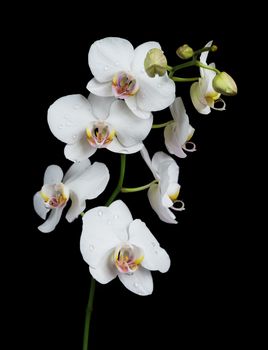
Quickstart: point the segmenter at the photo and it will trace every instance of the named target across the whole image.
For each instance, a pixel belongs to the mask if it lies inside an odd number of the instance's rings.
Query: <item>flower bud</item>
[[[181,46],[176,50],[176,54],[182,59],[188,59],[192,57],[194,53],[193,49],[189,46],[186,44],[185,44]]]
[[[148,76],[153,78],[157,73],[159,76],[163,76],[166,72],[167,64],[167,60],[162,50],[158,48],[154,48],[150,50],[149,50],[146,56],[144,63],[144,67],[146,72]]]
[[[215,76],[212,82],[212,85],[215,91],[224,95],[229,96],[233,96],[237,94],[237,87],[235,82],[231,76],[225,72],[221,72]]]

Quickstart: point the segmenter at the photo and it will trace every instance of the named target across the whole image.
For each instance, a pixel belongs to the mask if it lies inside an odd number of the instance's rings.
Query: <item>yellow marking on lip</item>
[[[174,193],[169,195],[169,198],[173,201],[174,201],[178,198],[179,194],[180,191],[178,191]]]
[[[50,199],[49,198],[44,192],[40,191],[40,194],[43,200],[46,202]]]
[[[134,262],[136,265],[140,265],[143,260],[144,260],[144,256],[143,255],[141,256],[134,261]]]

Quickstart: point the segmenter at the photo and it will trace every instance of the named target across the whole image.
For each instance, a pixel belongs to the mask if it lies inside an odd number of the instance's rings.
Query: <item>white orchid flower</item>
[[[132,44],[127,40],[115,37],[108,37],[97,41],[91,45],[88,56],[89,66],[94,77],[87,85],[87,89],[94,94],[101,96],[114,96],[120,99],[124,99],[130,110],[140,118],[145,119],[150,117],[150,112],[164,109],[171,105],[175,98],[175,83],[169,78],[167,74],[150,78],[146,73],[144,67],[144,61],[149,50],[156,48],[162,49],[158,42],[147,42],[139,46],[134,50]]]
[[[191,86],[190,90],[190,94],[192,102],[197,111],[202,114],[209,114],[211,111],[211,109],[220,110],[225,110],[225,103],[220,97],[221,94],[215,91],[212,85],[212,82],[217,72],[200,67],[200,73],[201,77],[198,82],[194,82]],[[201,52],[200,59],[200,63],[207,65],[207,59],[209,51]],[[211,47],[213,41],[209,41],[204,47]],[[214,104],[219,102],[224,105],[221,107],[216,107]],[[214,68],[216,64],[212,63],[208,65]]]
[[[186,153],[184,151],[192,152],[196,150],[196,147],[194,143],[190,141],[194,133],[195,129],[191,126],[189,122],[189,118],[187,114],[181,97],[177,97],[174,102],[170,107],[170,110],[174,121],[166,126],[164,132],[165,144],[169,152],[170,153],[176,155],[177,157],[184,158],[186,157]]]
[[[151,160],[147,150],[145,147],[141,150],[141,154],[154,176],[157,183],[152,183],[149,188],[148,193],[148,198],[153,210],[154,210],[160,219],[161,220],[167,223],[175,224],[177,223],[176,218],[171,209],[178,211],[184,210],[184,203],[180,200],[177,199],[179,195],[180,190],[180,186],[178,183],[179,172],[179,168],[177,164],[174,159],[163,152],[156,152]]]
[[[127,289],[139,295],[148,295],[152,293],[153,289],[153,282],[151,272],[158,270],[163,273],[168,271],[170,264],[170,259],[165,250],[160,247],[158,242],[144,223],[140,219],[133,220],[132,216],[128,208],[123,201],[117,200],[108,207],[97,207],[86,212],[83,218],[83,228],[80,243],[80,247],[83,258],[88,263],[90,272],[94,279],[100,283],[105,284],[118,277]]]
[[[113,152],[120,153],[134,153],[139,151],[143,146],[142,140],[146,138],[151,129],[153,118],[151,114],[148,119],[142,120],[136,117],[127,107],[123,101],[119,101],[114,98],[100,97],[91,93],[87,99],[81,95],[71,95],[60,98],[51,105],[48,111],[48,123],[51,130],[55,137],[67,144],[64,151],[66,158],[72,161],[81,161],[89,157],[96,152],[97,148],[106,148]]]
[[[97,162],[91,165],[90,161],[88,159],[82,162],[75,163],[71,166],[64,177],[62,169],[56,165],[51,165],[47,167],[44,176],[44,184],[41,190],[34,195],[34,209],[41,218],[45,220],[48,212],[51,211],[47,220],[37,228],[42,232],[47,233],[53,231],[61,218],[62,212],[69,199],[71,199],[72,203],[66,215],[67,222],[72,222],[86,207],[85,199],[94,199],[104,191],[109,180],[110,175],[108,169],[105,164]]]

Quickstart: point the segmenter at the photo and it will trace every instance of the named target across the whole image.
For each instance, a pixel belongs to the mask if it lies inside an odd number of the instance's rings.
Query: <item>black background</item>
[[[209,54],[209,62],[215,61],[218,68],[231,74],[237,82],[239,92],[236,97],[224,97],[228,109],[222,113],[214,111],[208,116],[198,115],[191,103],[189,93],[190,84],[177,84],[177,96],[182,96],[192,125],[196,129],[193,139],[199,149],[184,159],[176,159],[180,167],[181,199],[185,202],[186,210],[177,215],[178,225],[171,225],[161,222],[150,207],[145,191],[134,194],[122,194],[118,197],[125,201],[135,218],[141,218],[170,255],[172,264],[168,274],[153,273],[154,291],[151,296],[141,297],[129,292],[117,279],[106,285],[97,285],[90,335],[90,349],[102,349],[107,345],[111,348],[159,348],[162,341],[167,349],[171,347],[184,349],[201,347],[214,348],[239,344],[249,336],[241,325],[247,314],[242,286],[245,273],[244,248],[246,238],[241,229],[236,229],[239,224],[238,213],[241,202],[241,170],[244,165],[240,150],[242,140],[244,77],[241,59],[245,46],[242,27],[237,28],[235,15],[227,11],[216,14],[198,10],[194,19],[192,9],[171,11],[163,15],[160,8],[148,17],[121,10],[106,16],[97,15],[77,6],[70,8],[68,16],[54,13],[53,8],[44,16],[27,17],[26,22],[16,31],[14,45],[18,46],[22,60],[19,66],[22,76],[19,82],[19,103],[23,112],[19,121],[21,125],[19,135],[24,138],[25,154],[17,160],[17,168],[26,175],[20,214],[22,218],[18,224],[16,245],[23,257],[16,260],[16,268],[12,278],[17,286],[15,295],[16,322],[23,331],[20,343],[31,349],[82,349],[84,313],[89,291],[90,279],[87,265],[80,256],[79,243],[81,228],[81,219],[70,224],[63,218],[53,233],[43,234],[36,229],[42,220],[34,213],[32,206],[32,196],[42,185],[43,173],[49,164],[58,164],[65,172],[71,163],[64,158],[63,152],[64,144],[54,138],[49,129],[46,120],[47,108],[59,97],[75,93],[87,94],[86,85],[91,77],[87,59],[89,47],[95,40],[110,36],[119,36],[130,40],[134,47],[146,41],[153,40],[160,43],[171,65],[178,63],[175,53],[178,46],[187,43],[197,49],[212,39],[219,49],[216,53]],[[111,179],[105,192],[95,200],[88,203],[88,208],[104,204],[116,185],[119,173],[120,156],[101,149],[92,157],[92,161],[104,161],[111,172]],[[127,156],[125,187],[138,186],[151,181],[151,176],[139,154]],[[144,142],[151,155],[160,150],[166,151],[163,140],[163,130],[153,130]],[[170,117],[167,111],[155,114],[155,120],[164,121]],[[93,24],[92,15],[97,22]]]

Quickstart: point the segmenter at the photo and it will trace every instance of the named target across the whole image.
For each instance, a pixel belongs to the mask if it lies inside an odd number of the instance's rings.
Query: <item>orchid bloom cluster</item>
[[[51,165],[45,170],[43,187],[34,195],[34,209],[44,221],[37,229],[47,234],[55,229],[64,211],[68,222],[82,217],[83,224],[80,247],[83,258],[88,265],[91,277],[103,285],[117,277],[127,289],[139,295],[150,295],[154,289],[151,271],[167,272],[170,266],[170,258],[143,221],[132,217],[130,210],[122,200],[115,200],[118,194],[146,190],[150,204],[156,215],[156,219],[171,224],[177,224],[176,212],[185,209],[184,204],[179,198],[180,188],[178,159],[187,157],[187,153],[197,150],[195,144],[191,141],[195,130],[191,125],[181,97],[176,97],[176,82],[191,82],[190,95],[194,107],[200,114],[209,114],[212,109],[223,111],[226,105],[221,96],[231,96],[237,94],[237,87],[230,75],[217,69],[214,63],[207,64],[209,51],[214,51],[218,48],[210,42],[202,48],[195,51],[187,45],[180,46],[176,53],[185,62],[173,67],[169,66],[158,42],[147,42],[134,49],[131,43],[127,40],[115,37],[108,37],[93,43],[89,49],[88,60],[93,77],[87,85],[90,95],[85,97],[79,94],[65,96],[55,101],[48,110],[48,124],[53,135],[65,144],[64,156],[73,163],[64,175],[60,166]],[[106,204],[86,211],[86,201],[98,197],[105,189],[109,181],[110,175],[107,165],[99,162],[92,163],[89,158],[96,152],[101,152],[102,147],[121,155],[121,173],[118,185]],[[126,154],[140,153],[152,174],[152,182],[144,186],[133,188],[123,188],[124,167]],[[144,142],[152,129],[164,128],[163,137],[167,152],[158,151],[153,155],[149,155]],[[199,67],[200,77],[181,78],[175,75],[178,71],[191,66]],[[156,117],[153,113],[169,107],[171,119],[161,124],[154,124]]]

